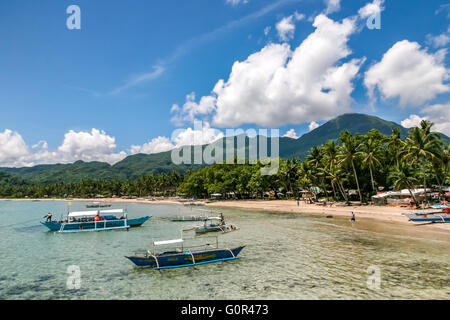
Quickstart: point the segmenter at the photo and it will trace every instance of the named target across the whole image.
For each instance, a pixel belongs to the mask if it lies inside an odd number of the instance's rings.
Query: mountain
[[[33,167],[13,168],[0,168],[0,172],[5,172],[9,174],[5,179],[18,178],[31,182],[40,183],[69,182],[78,182],[84,179],[100,179],[107,180],[116,179],[120,180],[133,179],[146,175],[171,171],[185,172],[189,167],[194,169],[207,165],[201,164],[189,165],[185,164],[177,165],[172,162],[171,151],[154,154],[139,154],[131,155],[111,166],[107,163],[77,161],[71,164],[38,165]],[[283,137],[279,139],[279,155],[284,158],[297,157],[303,160],[313,146],[321,145],[330,140],[336,140],[342,131],[347,130],[353,134],[358,133],[364,134],[372,129],[376,129],[385,135],[390,135],[394,128],[400,129],[402,139],[407,136],[409,130],[394,122],[387,121],[375,116],[371,116],[363,114],[344,114],[329,121],[297,139]],[[235,136],[234,141],[234,149],[237,150],[239,138],[244,138],[244,145],[240,147],[245,149],[247,160],[249,145],[253,142],[258,142],[261,136],[250,138],[246,136]],[[441,138],[446,146],[450,144],[450,138],[441,133]],[[209,147],[222,144],[225,148],[225,138],[215,142]],[[194,163],[193,158],[193,147],[191,147],[191,163]],[[268,139],[268,154],[270,154],[270,139]],[[204,145],[202,150],[208,147]],[[228,157],[224,153],[224,159]]]
[[[376,129],[385,135],[390,135],[393,129],[395,128],[399,129],[403,139],[407,136],[409,130],[394,122],[384,120],[378,117],[362,114],[354,114],[344,114],[325,123],[314,130],[301,136],[300,138],[290,142],[283,149],[283,154],[279,153],[283,157],[293,157],[293,156],[304,159],[312,147],[315,146],[321,145],[331,140],[335,140],[339,138],[341,132],[347,130],[353,134],[358,133],[365,134],[372,129]]]

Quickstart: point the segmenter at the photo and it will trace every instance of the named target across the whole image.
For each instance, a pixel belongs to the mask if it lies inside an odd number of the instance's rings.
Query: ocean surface
[[[86,203],[75,202],[69,207],[64,201],[0,201],[0,299],[450,299],[450,239],[447,235],[420,229],[420,226],[407,226],[365,221],[350,222],[347,218],[328,218],[315,216],[227,209],[220,209],[227,221],[240,227],[239,231],[219,236],[219,244],[224,247],[245,246],[238,260],[160,271],[137,267],[124,257],[136,251],[151,248],[152,240],[174,239],[180,237],[181,229],[192,226],[195,222],[171,222],[168,218],[183,214],[199,214],[203,211],[175,205],[115,203],[112,208],[126,208],[130,217],[152,215],[151,219],[141,227],[123,231],[110,231],[61,234],[49,231],[39,223],[49,210],[56,219],[68,211],[86,210]],[[74,266],[79,272],[79,288],[72,283]],[[193,232],[184,235],[193,238]]]

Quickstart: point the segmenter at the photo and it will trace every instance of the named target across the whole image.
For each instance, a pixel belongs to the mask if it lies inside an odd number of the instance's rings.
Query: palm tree
[[[409,193],[417,207],[418,205],[417,199],[412,191],[414,188],[414,184],[417,183],[417,179],[413,175],[411,167],[403,164],[399,164],[401,165],[396,166],[389,176],[389,178],[393,181],[394,189],[399,190],[404,189],[408,189]]]
[[[316,172],[316,176],[321,178],[319,179],[318,183],[322,188],[326,196],[327,194],[323,173],[322,175],[322,168],[324,156],[323,148],[320,146],[315,146],[313,147],[312,147],[309,154],[307,155],[306,160],[315,170]]]
[[[376,192],[374,179],[373,172],[376,165],[381,166],[380,157],[381,159],[381,145],[380,140],[372,137],[369,133],[363,140],[358,149],[357,155],[361,156],[363,166],[369,168],[371,180],[372,190]]]
[[[339,139],[342,143],[341,152],[339,156],[341,165],[343,163],[348,163],[352,167],[361,203],[363,202],[357,174],[355,165],[355,161],[358,157],[358,150],[360,143],[350,132],[346,130],[346,131],[342,132]]]
[[[396,160],[396,165],[399,165],[401,155],[404,149],[405,143],[401,138],[401,133],[399,129],[395,127],[392,131],[392,133],[387,140],[386,149],[392,153],[390,154],[394,154],[395,162]]]
[[[423,179],[423,183],[426,197],[426,166],[427,160],[431,161],[437,157],[441,149],[442,143],[437,133],[431,132],[431,128],[434,124],[423,119],[421,123],[421,127],[416,127],[411,130],[406,140],[406,153],[403,158],[404,161],[414,164],[418,164],[422,167]]]

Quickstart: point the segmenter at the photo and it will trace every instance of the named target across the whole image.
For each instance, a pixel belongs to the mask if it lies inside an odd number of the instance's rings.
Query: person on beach
[[[299,206],[300,200],[298,197],[297,202],[297,206]]]
[[[354,222],[356,221],[355,215],[352,211],[352,214],[351,221]]]

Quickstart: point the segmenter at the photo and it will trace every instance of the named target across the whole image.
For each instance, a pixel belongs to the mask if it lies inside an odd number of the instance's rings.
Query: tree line
[[[185,173],[172,172],[155,174],[128,181],[110,180],[84,180],[78,183],[28,184],[12,184],[0,185],[0,196],[15,198],[69,197],[122,196],[146,197],[151,196],[178,196],[206,198],[215,193],[232,195],[238,199],[253,198],[261,198],[270,191],[276,198],[288,196],[298,198],[302,189],[314,190],[322,196],[337,200],[348,201],[352,195],[351,190],[355,190],[357,199],[362,202],[366,201],[379,190],[388,190],[391,185],[395,190],[409,189],[412,197],[416,201],[412,189],[420,186],[425,188],[435,186],[442,192],[444,186],[450,184],[449,160],[450,146],[444,146],[438,134],[431,131],[433,123],[423,120],[419,127],[412,128],[406,138],[402,140],[399,129],[393,129],[391,136],[385,136],[374,128],[365,134],[352,134],[348,131],[343,131],[338,139],[312,148],[304,161],[296,158],[288,159],[279,158],[279,169],[275,175],[261,175],[261,169],[264,165],[260,160],[255,164],[222,164],[216,163],[210,166],[195,170],[189,170]]]

